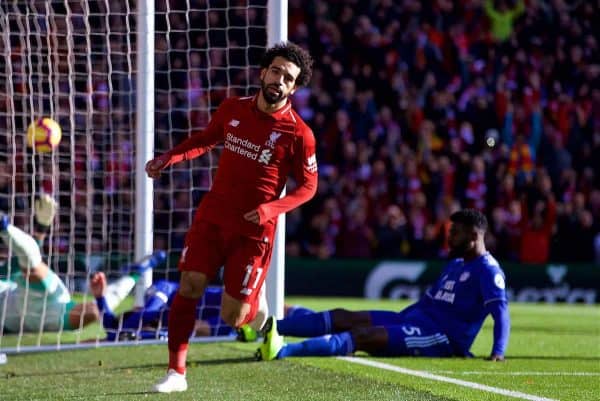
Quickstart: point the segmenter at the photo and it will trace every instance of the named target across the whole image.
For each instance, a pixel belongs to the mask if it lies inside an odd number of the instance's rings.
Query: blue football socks
[[[288,318],[311,314],[315,313],[316,312],[312,310],[298,305],[294,305],[289,307],[288,307],[285,318]]]
[[[293,356],[340,356],[352,354],[356,349],[351,335],[348,331],[343,333],[333,334],[311,339],[298,343],[293,343],[285,345],[279,352],[277,356],[278,359]]]
[[[330,334],[332,329],[331,324],[331,317],[329,311],[315,313],[295,315],[277,321],[278,334],[286,336],[309,337],[315,337]]]

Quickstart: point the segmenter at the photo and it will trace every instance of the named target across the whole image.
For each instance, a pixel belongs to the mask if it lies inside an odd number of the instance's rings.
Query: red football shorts
[[[184,249],[180,258],[178,267],[180,271],[193,271],[200,272],[206,275],[209,281],[214,279],[220,267],[224,266],[223,280],[226,293],[232,297],[250,305],[258,304],[258,296],[265,279],[269,266],[272,253],[272,244],[273,238],[253,239],[225,230],[218,226],[202,220],[195,220],[186,236]]]

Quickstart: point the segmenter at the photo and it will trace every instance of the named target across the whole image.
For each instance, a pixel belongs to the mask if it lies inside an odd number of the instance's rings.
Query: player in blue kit
[[[165,280],[158,281],[146,290],[143,308],[128,311],[119,316],[115,315],[113,311],[106,302],[105,295],[108,280],[103,272],[98,272],[90,280],[91,291],[96,299],[96,304],[100,313],[102,324],[107,334],[107,341],[123,340],[156,339],[163,339],[168,337],[168,316],[172,301],[179,287],[179,283]],[[266,317],[268,309],[264,293],[259,296],[259,309],[256,320],[242,327],[237,331],[223,321],[220,317],[221,303],[223,291],[222,286],[208,286],[203,296],[199,299],[196,310],[196,320],[192,336],[225,336],[237,334],[240,341],[253,341],[258,337],[254,327],[262,325]],[[166,257],[164,251],[156,251],[148,261],[133,266],[133,270],[140,270],[157,265]],[[298,307],[294,307],[295,312],[302,309]]]
[[[107,334],[106,340],[110,341],[119,340],[160,339],[167,338],[168,314],[173,298],[179,287],[179,283],[163,280],[156,282],[146,290],[144,306],[138,310],[130,310],[117,317],[105,301],[104,292],[107,284],[105,274],[100,272],[93,276],[91,282],[91,291],[95,298],[102,320],[102,324]],[[225,336],[234,333],[233,329],[220,319],[220,306],[222,295],[222,287],[211,286],[207,288],[205,294],[198,302],[196,324],[194,330],[194,336]]]
[[[499,361],[503,360],[509,336],[510,322],[505,286],[505,276],[498,263],[485,248],[484,239],[488,221],[480,211],[465,209],[452,214],[449,241],[452,257],[439,278],[420,300],[400,312],[382,311],[364,311],[354,312],[342,309],[300,315],[279,320],[270,317],[262,330],[264,341],[255,354],[258,360],[280,359],[291,356],[327,356],[352,354],[356,351],[364,351],[375,356],[422,356],[433,357],[472,356],[469,350],[487,315],[491,314],[494,321],[494,340],[489,360]],[[318,337],[298,343],[284,344],[283,335],[306,337]]]

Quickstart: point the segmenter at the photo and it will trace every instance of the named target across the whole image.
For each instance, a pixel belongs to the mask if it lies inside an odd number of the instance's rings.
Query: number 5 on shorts
[[[419,336],[421,335],[421,331],[419,327],[413,326],[409,326],[403,325],[402,328],[403,332],[408,336],[416,335]]]

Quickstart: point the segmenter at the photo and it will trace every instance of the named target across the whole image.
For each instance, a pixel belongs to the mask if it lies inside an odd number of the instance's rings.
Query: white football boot
[[[179,373],[173,369],[169,369],[165,377],[152,387],[153,392],[164,393],[178,392],[182,392],[187,390],[187,384],[186,375]]]

